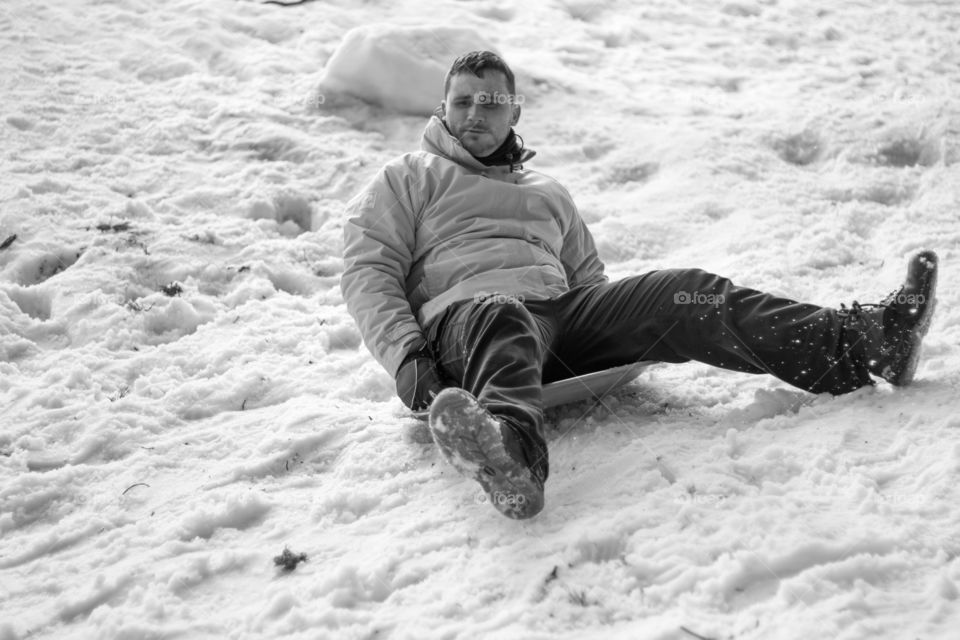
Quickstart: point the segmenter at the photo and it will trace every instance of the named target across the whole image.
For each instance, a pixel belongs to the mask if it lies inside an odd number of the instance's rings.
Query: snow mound
[[[334,103],[338,95],[349,95],[396,112],[415,115],[430,115],[442,100],[443,79],[453,60],[460,55],[475,50],[498,51],[491,43],[472,29],[446,26],[424,27],[406,27],[379,24],[358,27],[347,33],[324,69],[318,88],[320,104]]]
[[[214,496],[200,506],[191,511],[182,518],[176,530],[181,540],[188,541],[195,538],[209,539],[221,528],[244,530],[259,523],[270,509],[270,504],[262,497],[256,493],[234,493]]]

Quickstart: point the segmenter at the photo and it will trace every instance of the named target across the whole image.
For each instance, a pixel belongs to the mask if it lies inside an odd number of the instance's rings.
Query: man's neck
[[[514,131],[511,129],[503,143],[497,149],[487,156],[481,157],[473,156],[480,162],[486,166],[511,165],[518,163],[522,152],[522,147]]]

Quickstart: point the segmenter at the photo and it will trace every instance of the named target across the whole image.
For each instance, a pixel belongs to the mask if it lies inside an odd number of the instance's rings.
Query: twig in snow
[[[716,640],[713,638],[703,636],[692,631],[684,626],[679,626],[682,631],[699,640]]]
[[[17,238],[17,234],[12,234],[5,239],[0,245],[0,250],[3,250],[9,247]]]
[[[280,0],[265,0],[260,4],[271,4],[286,7],[309,3],[314,0],[293,0],[285,2]]]
[[[122,495],[124,495],[132,489],[136,487],[141,486],[149,487],[150,485],[146,483],[140,482],[132,485],[126,488],[122,493]]]

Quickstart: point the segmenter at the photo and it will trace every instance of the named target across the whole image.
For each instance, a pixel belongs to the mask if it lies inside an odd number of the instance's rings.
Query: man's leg
[[[543,315],[536,315],[521,304],[510,301],[493,301],[477,302],[470,300],[456,303],[428,329],[428,336],[442,372],[472,394],[493,414],[529,428],[539,441],[543,441],[542,428],[541,378],[543,360],[548,347],[554,338],[555,324]]]
[[[542,361],[555,333],[555,325],[547,315],[534,314],[520,303],[467,301],[455,304],[426,330],[442,373],[460,384],[460,388],[446,389],[434,400],[430,414],[431,433],[443,456],[462,474],[479,482],[495,508],[511,518],[530,518],[543,508],[543,484],[548,474],[547,448],[543,432],[543,415],[541,397]]]
[[[645,359],[668,362],[695,360],[732,370],[754,373],[769,373],[793,385],[812,392],[845,393],[871,383],[864,355],[864,340],[855,332],[846,330],[845,316],[836,310],[797,302],[732,284],[728,279],[696,269],[655,271],[616,282],[577,288],[557,299],[562,333],[554,356],[545,362],[544,382]]]

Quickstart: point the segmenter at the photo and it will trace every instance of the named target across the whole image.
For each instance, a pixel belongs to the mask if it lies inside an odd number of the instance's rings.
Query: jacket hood
[[[429,153],[443,157],[469,168],[479,171],[487,171],[498,167],[485,165],[470,153],[448,130],[440,115],[440,109],[438,108],[428,122],[423,133],[421,141],[421,149]],[[522,166],[522,164],[535,156],[536,152],[528,149],[524,149],[517,163],[510,165],[503,165],[499,168],[511,171]]]

